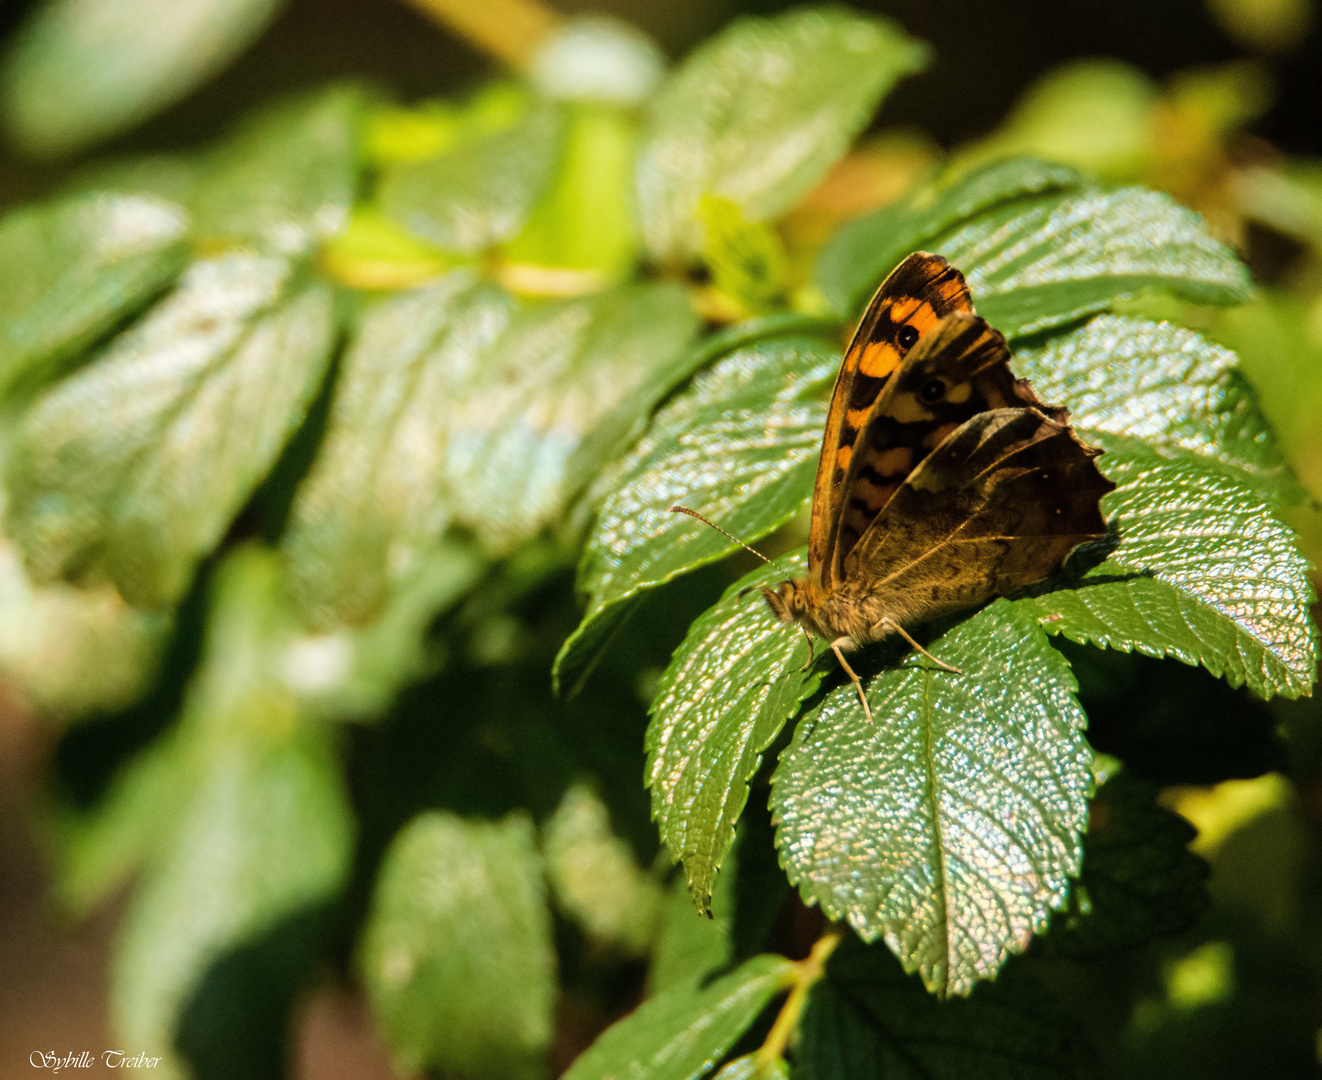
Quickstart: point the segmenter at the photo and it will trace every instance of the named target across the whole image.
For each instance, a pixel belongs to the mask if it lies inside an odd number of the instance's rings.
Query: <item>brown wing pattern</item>
[[[833,584],[840,561],[832,556],[844,499],[846,476],[858,434],[870,409],[914,343],[945,317],[956,312],[973,312],[970,296],[962,275],[942,257],[918,251],[907,258],[886,278],[871,301],[847,350],[832,395],[814,490],[809,548],[809,584],[819,597]]]
[[[1093,460],[1099,452],[1080,443],[1066,422],[1067,414],[1032,407],[993,410],[972,417],[911,474],[848,557],[845,570],[849,583],[858,588],[862,619],[871,625],[885,615],[902,623],[965,608],[1039,580],[1056,571],[1074,546],[1106,535],[1097,501],[1115,486],[1098,472]]]

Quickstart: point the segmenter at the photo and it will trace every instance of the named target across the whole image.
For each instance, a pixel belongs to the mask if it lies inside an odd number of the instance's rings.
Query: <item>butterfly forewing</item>
[[[809,586],[821,597],[836,582],[840,561],[832,557],[846,496],[848,467],[864,422],[889,380],[913,345],[945,317],[956,312],[972,312],[970,296],[962,275],[942,257],[918,251],[907,258],[890,274],[873,297],[846,352],[833,390],[814,489],[809,547]]]

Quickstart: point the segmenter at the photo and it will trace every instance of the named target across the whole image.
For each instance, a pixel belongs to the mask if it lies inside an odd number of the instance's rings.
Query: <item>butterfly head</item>
[[[806,584],[795,580],[787,580],[779,585],[775,590],[765,587],[761,590],[766,601],[779,620],[785,622],[805,622],[813,606]]]

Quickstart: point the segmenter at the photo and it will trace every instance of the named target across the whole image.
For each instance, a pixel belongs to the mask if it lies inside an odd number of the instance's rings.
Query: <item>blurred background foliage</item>
[[[705,923],[660,848],[640,779],[647,704],[683,631],[745,564],[737,559],[687,576],[645,602],[576,698],[551,693],[551,663],[579,619],[572,573],[584,515],[569,499],[647,418],[621,409],[628,371],[653,372],[659,384],[627,387],[650,406],[667,388],[677,347],[709,327],[791,309],[808,321],[829,309],[810,273],[816,253],[842,223],[892,203],[916,184],[1021,153],[1170,193],[1245,257],[1259,287],[1250,303],[1224,309],[1142,294],[1119,310],[1191,326],[1236,351],[1296,475],[1316,501],[1322,486],[1322,18],[1310,0],[852,4],[891,18],[921,45],[885,43],[856,88],[861,108],[895,84],[852,150],[764,215],[720,196],[694,194],[701,237],[635,229],[628,190],[639,139],[636,115],[670,64],[739,15],[774,15],[789,5],[753,0],[475,5],[377,0],[12,0],[1,8],[0,114],[7,136],[0,169],[0,318],[15,327],[43,300],[69,315],[50,338],[0,341],[12,534],[0,541],[3,809],[0,857],[0,1076],[28,1069],[31,1050],[178,1047],[172,1064],[202,1076],[538,1075],[562,1071],[607,1025],[649,994],[769,948],[800,961],[820,926],[787,892],[755,800]],[[1096,749],[1125,763],[1125,782],[1093,806],[1095,842],[1075,904],[1106,887],[1106,824],[1183,841],[1192,822],[1195,860],[1162,869],[1168,918],[1117,943],[1063,930],[1034,944],[1023,965],[1047,999],[1003,1047],[1005,1075],[1164,1077],[1310,1076],[1322,1064],[1322,724],[1312,700],[1262,702],[1178,663],[1068,646]],[[461,495],[445,505],[401,502],[391,546],[324,509],[382,481],[337,443],[325,373],[372,388],[374,359],[408,367],[449,335],[526,347],[528,378],[564,378],[553,405],[598,440],[552,458],[557,482],[530,476],[510,518],[475,461],[524,462],[527,445],[498,437],[521,388],[468,382],[458,388],[495,419],[447,482]],[[139,445],[177,439],[178,466],[142,474],[133,452],[24,462],[34,429],[75,440],[77,419],[44,404],[12,435],[37,392],[167,287],[190,247],[195,262],[171,302],[202,327],[190,349],[240,348],[258,370],[277,349],[306,358],[293,378],[221,413],[233,436],[206,443],[207,413],[150,424]],[[860,957],[842,949],[837,977],[803,1021],[803,1058],[821,1075],[881,1075],[829,1063],[821,1048],[870,993],[933,1043],[1003,1024],[1012,1007],[986,994],[937,1014],[892,982],[849,987]],[[190,488],[203,496],[164,541],[112,507],[92,532],[21,482],[40,466],[78,483],[103,468],[144,502]],[[702,249],[704,276],[622,291],[610,307],[573,299],[628,276],[643,245],[663,272]],[[109,186],[134,190],[124,248],[94,202],[43,217],[43,202]],[[459,390],[418,378],[399,407],[415,425],[467,429],[441,405]],[[1071,1015],[1082,1041],[1023,1073],[1022,1045],[1046,1045],[1036,1022],[1056,1008]],[[44,281],[42,255],[94,237],[110,243],[69,279]],[[1308,499],[1283,510],[1315,566],[1322,558],[1322,512]],[[586,41],[538,51],[559,14],[613,14],[617,29],[580,23]],[[627,339],[629,366],[586,395],[572,377]],[[426,478],[437,470],[404,424],[397,458]],[[772,966],[743,988],[764,1005],[793,979]],[[117,403],[149,399],[149,381],[87,390]],[[512,310],[507,295],[558,298],[554,316]],[[299,173],[304,205],[284,203],[272,171]],[[276,105],[287,96],[346,79],[353,88]],[[546,111],[524,80],[570,104],[561,115]],[[346,347],[336,344],[368,299],[379,299]],[[423,305],[408,291],[458,267]],[[731,1059],[761,1043],[767,1021],[730,1050]],[[347,437],[381,420],[362,404]],[[235,256],[224,239],[246,237],[261,253]],[[178,200],[196,221],[190,236],[169,208]],[[224,304],[200,311],[187,282]],[[552,180],[540,146],[562,153]]]

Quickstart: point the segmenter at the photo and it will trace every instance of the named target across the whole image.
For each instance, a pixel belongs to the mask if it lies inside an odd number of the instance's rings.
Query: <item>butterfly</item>
[[[975,314],[965,278],[940,255],[917,252],[909,256],[886,278],[872,299],[845,353],[833,390],[813,492],[806,576],[761,591],[775,615],[825,639],[856,688],[869,722],[872,715],[861,682],[843,653],[896,634],[943,668],[960,673],[924,651],[905,626],[971,608],[1055,574],[1074,547],[1106,535],[1098,500],[1115,488],[1094,463],[1101,451],[1084,445],[1070,428],[1068,410],[1040,402],[1026,380],[1014,379],[1005,338]]]

